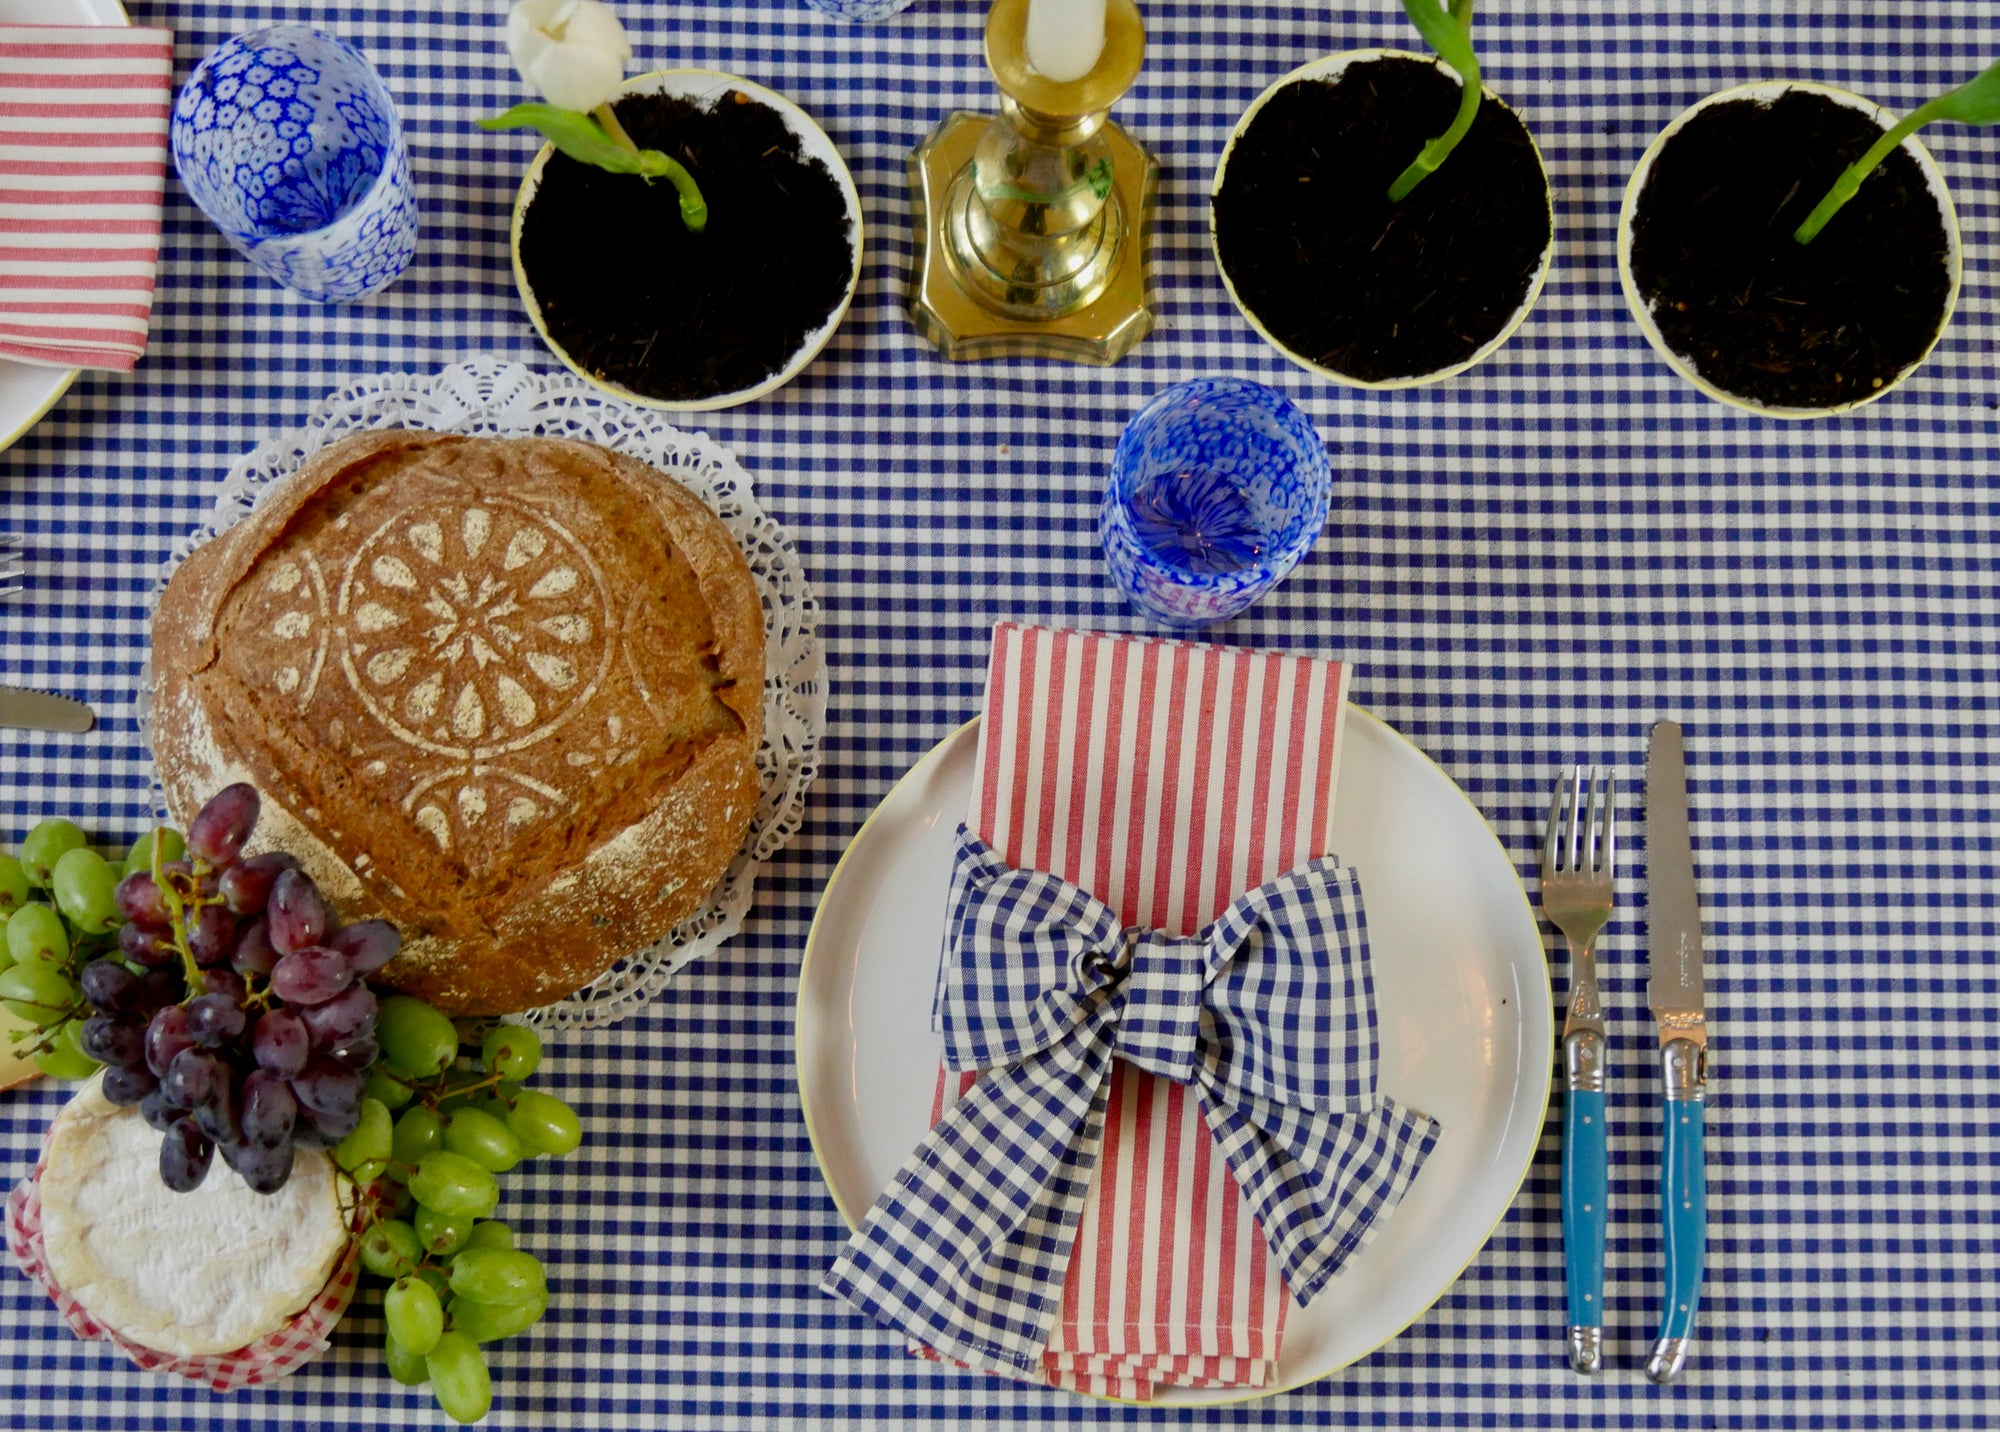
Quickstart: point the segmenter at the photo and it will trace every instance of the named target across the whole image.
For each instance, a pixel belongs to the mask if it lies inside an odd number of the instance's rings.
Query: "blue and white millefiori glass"
[[[407,153],[394,105],[374,68],[352,45],[304,25],[285,23],[246,34],[222,44],[199,64],[177,98],[169,135],[175,166],[194,201],[232,244],[268,276],[305,297],[326,303],[352,301],[376,292],[401,274],[414,255],[418,226]]]
[[[1248,380],[1217,378],[1184,382],[1156,396],[1129,421],[1116,447],[1099,529],[1111,575],[1139,608],[1171,625],[1197,625],[1233,616],[1248,607],[1295,566],[1321,532],[1330,504],[1331,472],[1324,444],[1307,416],[1279,392]]]
[[[888,19],[907,8],[914,0],[803,0],[808,8],[842,19],[865,22]]]

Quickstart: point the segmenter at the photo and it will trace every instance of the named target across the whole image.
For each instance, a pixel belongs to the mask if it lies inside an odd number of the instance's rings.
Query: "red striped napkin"
[[[132,369],[146,346],[160,237],[172,75],[171,33],[157,28],[0,26],[0,358],[61,367]]]
[[[1339,662],[1005,625],[995,631],[970,824],[1009,864],[1060,874],[1116,908],[1121,921],[1190,935],[1220,914],[1236,895],[1328,852],[1349,668]],[[1043,1361],[1051,1384],[1144,1401],[1161,1385],[1265,1386],[1277,1359],[1290,1300],[1263,1238],[1190,1090],[1119,1062],[1114,1067],[1102,1154],[1083,1211],[1060,1318]],[[971,1076],[941,1075],[934,1117],[970,1087]]]

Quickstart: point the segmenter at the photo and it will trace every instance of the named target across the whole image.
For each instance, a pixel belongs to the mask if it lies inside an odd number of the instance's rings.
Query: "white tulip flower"
[[[542,96],[543,102],[516,104],[502,114],[477,120],[487,130],[537,129],[567,156],[615,174],[638,175],[648,183],[664,176],[677,188],[681,218],[690,232],[701,233],[707,224],[707,205],[696,179],[679,161],[657,150],[639,148],[621,126],[609,103],[633,54],[618,18],[599,0],[516,0],[508,15],[507,46],[520,74]]]
[[[519,73],[548,103],[558,108],[588,113],[606,102],[623,79],[633,52],[618,18],[599,0],[517,0],[508,13],[507,46]]]

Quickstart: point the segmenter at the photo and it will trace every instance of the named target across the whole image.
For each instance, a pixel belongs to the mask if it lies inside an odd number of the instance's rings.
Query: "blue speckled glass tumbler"
[[[1156,396],[1129,421],[1117,444],[1100,519],[1100,533],[1111,575],[1138,608],[1170,625],[1193,626],[1224,619],[1245,610],[1295,566],[1321,532],[1330,506],[1331,472],[1324,444],[1306,415],[1279,392],[1246,379],[1212,378],[1184,382]]]
[[[376,292],[402,274],[415,252],[418,224],[407,152],[392,100],[375,70],[352,45],[302,24],[287,22],[229,40],[202,61],[179,93],[170,122],[170,145],[176,169],[198,207],[253,264],[284,286],[321,303],[349,302]]]
[[[895,16],[912,4],[914,0],[803,0],[809,8],[837,18],[863,22],[884,20]]]

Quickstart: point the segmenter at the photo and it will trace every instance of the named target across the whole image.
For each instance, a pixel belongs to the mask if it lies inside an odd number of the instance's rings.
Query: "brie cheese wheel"
[[[282,1327],[320,1293],[340,1261],[349,1239],[332,1162],[324,1152],[299,1150],[289,1182],[274,1195],[257,1194],[218,1155],[202,1185],[186,1195],[166,1189],[158,1173],[161,1137],[135,1109],[113,1105],[93,1078],[69,1102],[51,1127],[40,1185],[46,1263],[57,1285],[106,1327],[131,1342],[174,1356],[213,1355],[237,1350]]]

